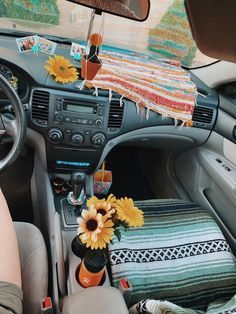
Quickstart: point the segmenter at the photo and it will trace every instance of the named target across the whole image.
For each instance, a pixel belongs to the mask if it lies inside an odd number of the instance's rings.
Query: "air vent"
[[[124,103],[121,107],[120,102],[120,100],[112,100],[110,104],[110,107],[108,125],[109,131],[117,131],[117,129],[121,128],[122,124],[124,109]]]
[[[213,109],[202,107],[195,107],[193,115],[193,120],[194,122],[198,122],[206,124],[210,124],[212,121],[213,113]]]
[[[198,87],[197,90],[198,94],[203,97],[207,98],[207,97],[211,96],[211,93],[208,91],[202,88]]]
[[[45,91],[39,90],[37,90],[33,92],[32,103],[32,118],[33,122],[42,126],[47,126],[49,113],[49,105],[50,93]]]

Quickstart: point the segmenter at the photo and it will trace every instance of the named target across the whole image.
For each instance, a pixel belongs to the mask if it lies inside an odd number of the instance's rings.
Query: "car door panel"
[[[227,140],[225,137],[213,131],[211,135],[206,143],[190,151],[178,155],[175,164],[175,169],[177,177],[183,186],[189,196],[189,198],[207,208],[211,211],[221,226],[224,232],[228,235],[228,239],[234,247],[236,250],[236,230],[235,226],[236,216],[236,163],[235,156],[236,144]]]

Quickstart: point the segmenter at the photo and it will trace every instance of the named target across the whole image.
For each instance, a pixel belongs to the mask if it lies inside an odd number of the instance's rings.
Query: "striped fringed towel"
[[[114,240],[114,244],[109,245],[109,253],[111,272],[114,286],[117,287],[121,279],[125,277],[131,282],[133,289],[131,305],[145,299],[167,300],[185,308],[198,309],[205,309],[209,303],[221,297],[232,297],[236,291],[236,263],[230,248],[217,224],[207,212],[196,204],[180,200],[155,200],[136,202],[136,206],[144,211],[145,225],[140,228],[132,228],[126,232],[121,230],[121,241]]]
[[[85,81],[86,86],[90,88],[99,88],[113,91],[131,100],[140,106],[154,111],[166,117],[170,117],[182,121],[187,125],[192,125],[192,117],[197,95],[196,87],[191,78],[189,73],[180,67],[179,63],[171,61],[158,61],[149,57],[141,55],[129,54],[125,55],[120,53],[108,52],[104,52],[100,56],[103,64],[101,69],[92,81]]]

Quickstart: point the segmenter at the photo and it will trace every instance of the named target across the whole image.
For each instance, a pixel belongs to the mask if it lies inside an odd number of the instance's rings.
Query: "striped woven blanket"
[[[113,284],[116,288],[124,276],[131,282],[133,289],[131,305],[148,298],[156,300],[167,300],[185,308],[198,309],[205,309],[209,303],[221,297],[232,297],[236,291],[236,263],[230,248],[217,224],[207,212],[197,205],[186,201],[176,200],[137,201],[135,205],[144,211],[145,225],[140,228],[132,228],[126,232],[122,229],[120,243],[116,240],[109,247],[109,254]]]
[[[129,310],[129,314],[164,314],[232,314],[236,312],[236,294],[230,300],[226,299],[220,299],[210,303],[206,311],[188,309],[182,308],[172,303],[167,301],[147,300],[143,300],[133,306]]]
[[[103,64],[102,68],[96,76],[93,81],[85,81],[86,86],[90,88],[94,87],[113,91],[131,100],[140,106],[154,111],[166,117],[170,117],[182,121],[187,125],[191,125],[192,117],[197,95],[196,88],[188,72],[181,68],[179,63],[168,61],[160,61],[144,55],[129,54],[125,55],[121,53],[103,51],[100,55]]]

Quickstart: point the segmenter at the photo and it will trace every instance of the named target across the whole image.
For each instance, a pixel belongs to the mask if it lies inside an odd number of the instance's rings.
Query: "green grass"
[[[6,16],[8,18],[23,20],[38,22],[57,25],[59,24],[59,11],[55,0],[43,0],[39,1],[19,0],[0,0],[1,7],[4,11],[2,15]],[[1,10],[0,13],[1,16]]]

